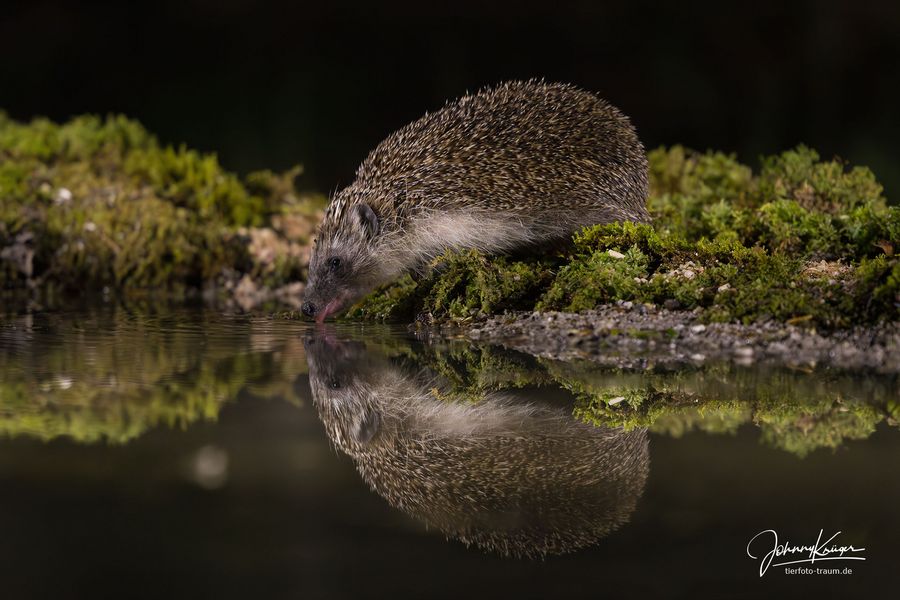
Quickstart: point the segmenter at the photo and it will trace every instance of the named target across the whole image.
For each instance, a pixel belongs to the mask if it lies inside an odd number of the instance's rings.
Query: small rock
[[[769,354],[775,356],[783,355],[787,354],[789,350],[787,345],[781,342],[776,341],[769,344],[766,351]]]
[[[32,247],[33,236],[29,231],[24,231],[17,235],[13,244],[4,248],[0,249],[0,260],[6,260],[10,262],[23,274],[30,279],[33,273],[33,260],[35,252]]]
[[[624,401],[626,397],[619,396],[608,400],[608,404],[612,406],[616,405]]]
[[[63,187],[58,189],[53,198],[55,204],[59,205],[63,205],[68,203],[72,200],[73,196],[72,192],[68,189]]]
[[[746,347],[739,347],[734,349],[735,356],[740,357],[748,358],[753,356],[754,352],[753,348],[744,346]]]
[[[700,362],[705,360],[705,354],[696,353],[691,355],[691,360]]]
[[[719,292],[723,292],[728,290],[732,288],[731,287],[729,283],[725,283],[717,288],[718,293]]]
[[[617,259],[621,259],[625,258],[625,255],[621,253],[614,250],[608,250],[607,252],[610,257]]]
[[[240,281],[235,288],[233,294],[233,299],[237,304],[241,308],[245,311],[249,311],[269,299],[270,295],[270,291],[267,287],[259,286],[247,273]]]
[[[699,324],[691,326],[691,331],[694,333],[701,333],[705,331],[707,327],[703,324]]]

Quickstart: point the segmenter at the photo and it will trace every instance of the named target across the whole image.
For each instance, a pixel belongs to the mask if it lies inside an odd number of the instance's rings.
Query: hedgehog
[[[333,195],[318,231],[311,257],[301,312],[320,322],[342,311],[370,291],[407,273],[422,275],[434,259],[445,252],[475,249],[487,255],[534,251],[567,243],[574,232],[586,226],[621,221],[647,222],[648,176],[646,154],[629,119],[606,101],[573,85],[532,81],[507,82],[458,99],[391,134],[372,151],[357,170],[354,182]]]
[[[453,399],[453,388],[441,386],[428,370],[415,370],[358,342],[337,341],[317,332],[306,340],[310,384],[314,404],[332,443],[351,458],[364,481],[389,504],[444,535],[485,551],[507,556],[535,557],[568,553],[590,546],[628,521],[645,486],[649,460],[646,430],[603,428],[579,422],[561,405],[529,398],[521,391],[487,394],[480,398]]]

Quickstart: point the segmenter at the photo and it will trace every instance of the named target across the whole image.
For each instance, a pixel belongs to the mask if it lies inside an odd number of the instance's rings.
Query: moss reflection
[[[99,442],[124,443],[157,426],[184,428],[195,422],[216,419],[225,404],[235,400],[241,392],[300,402],[292,382],[306,369],[300,340],[255,333],[254,327],[197,313],[188,319],[156,315],[135,316],[122,309],[95,313],[74,319],[51,316],[9,318],[3,325],[0,341],[6,351],[0,353],[0,436],[27,436],[45,440],[63,437],[86,443]]]

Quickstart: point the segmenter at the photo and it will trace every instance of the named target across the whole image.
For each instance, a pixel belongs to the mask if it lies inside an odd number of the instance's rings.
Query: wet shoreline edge
[[[537,356],[564,361],[588,360],[603,366],[619,368],[645,368],[649,364],[670,367],[689,366],[702,367],[705,363],[727,361],[746,366],[762,364],[810,371],[825,368],[883,375],[900,374],[900,323],[892,321],[872,326],[861,326],[830,331],[819,331],[802,323],[792,324],[775,321],[751,324],[703,322],[699,312],[670,310],[649,305],[621,302],[580,313],[550,312],[523,312],[494,316],[465,325],[454,326],[459,334],[475,342],[495,344]]]

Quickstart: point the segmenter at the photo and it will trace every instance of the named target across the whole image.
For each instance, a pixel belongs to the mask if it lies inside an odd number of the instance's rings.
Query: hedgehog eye
[[[341,384],[337,378],[332,378],[329,383],[329,387],[334,390],[339,389],[341,388]]]
[[[337,257],[332,257],[328,262],[329,269],[333,272],[337,271],[341,265],[341,259]]]

